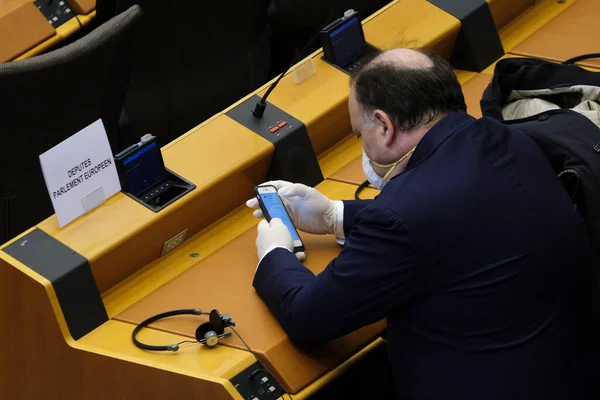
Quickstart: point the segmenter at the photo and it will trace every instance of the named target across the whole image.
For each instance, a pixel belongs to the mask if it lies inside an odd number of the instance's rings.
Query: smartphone
[[[267,221],[269,221],[273,218],[277,218],[281,219],[288,229],[292,237],[294,245],[294,253],[299,252],[303,252],[305,249],[298,233],[275,187],[271,185],[264,185],[255,187],[255,193],[262,211]]]

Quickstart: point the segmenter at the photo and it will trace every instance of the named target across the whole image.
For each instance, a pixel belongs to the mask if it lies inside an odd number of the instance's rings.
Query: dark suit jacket
[[[583,391],[584,378],[596,366],[589,361],[598,355],[592,347],[593,302],[597,292],[592,249],[582,220],[538,147],[525,135],[489,119],[476,120],[460,111],[441,120],[422,139],[409,161],[406,171],[392,179],[375,200],[364,202],[345,202],[344,221],[346,236],[345,247],[323,272],[315,276],[287,250],[278,248],[264,257],[258,268],[253,285],[293,341],[303,345],[330,340],[387,317],[389,354],[397,390],[403,399],[545,399],[597,398]]]

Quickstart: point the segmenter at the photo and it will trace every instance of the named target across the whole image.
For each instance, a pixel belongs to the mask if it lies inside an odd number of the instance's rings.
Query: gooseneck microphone
[[[279,75],[277,79],[268,89],[265,94],[257,103],[252,113],[253,116],[258,119],[261,119],[263,116],[267,105],[266,100],[268,97],[288,71],[298,62],[299,62],[304,53],[306,52],[318,37],[321,31],[328,23],[324,23],[318,30],[315,34],[307,43],[301,51],[296,54],[292,61],[286,69]]]

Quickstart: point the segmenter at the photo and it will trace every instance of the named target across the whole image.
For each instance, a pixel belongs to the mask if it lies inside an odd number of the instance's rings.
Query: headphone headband
[[[217,310],[213,310],[209,313],[205,312],[200,309],[180,309],[161,313],[146,319],[136,326],[132,333],[132,340],[135,345],[143,350],[158,351],[172,351],[174,352],[179,350],[179,344],[172,344],[159,346],[153,345],[148,345],[140,342],[136,337],[139,332],[144,328],[153,323],[164,318],[181,315],[209,315],[209,321],[200,325],[196,332],[196,338],[200,343],[204,343],[211,347],[217,344],[219,338],[231,336],[231,332],[224,332],[224,328],[228,326],[236,326],[228,314],[221,315]]]

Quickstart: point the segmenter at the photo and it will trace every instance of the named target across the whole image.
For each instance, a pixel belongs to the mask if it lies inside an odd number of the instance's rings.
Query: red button
[[[271,128],[268,130],[272,133],[273,133],[277,132],[280,128],[277,126]]]
[[[276,125],[280,128],[281,128],[287,125],[287,122],[285,121],[283,121],[278,124]]]

